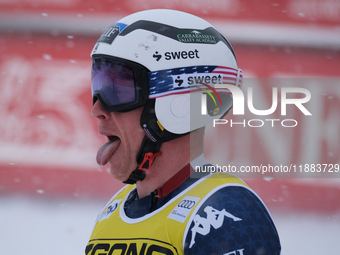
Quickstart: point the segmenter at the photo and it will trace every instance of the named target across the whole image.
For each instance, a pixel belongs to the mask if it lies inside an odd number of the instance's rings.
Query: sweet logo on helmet
[[[205,73],[197,73],[193,74],[185,74],[176,76],[173,78],[175,83],[174,88],[181,87],[182,85],[186,87],[190,87],[192,86],[194,87],[201,86],[205,84],[209,84],[214,85],[219,84],[223,84],[223,79],[222,75],[218,74],[210,73],[203,74]]]
[[[205,31],[199,30],[180,30],[179,34],[178,32],[177,34],[177,38],[179,42],[186,43],[192,43],[211,44],[216,44],[217,42],[216,37],[213,35]]]
[[[153,58],[157,59],[155,60],[158,61],[162,58],[162,55],[159,54],[157,50],[154,55],[153,53]]]
[[[157,61],[160,61],[163,56],[165,60],[170,60],[189,59],[196,59],[200,58],[199,56],[199,52],[196,48],[195,50],[189,51],[184,51],[166,52],[162,55],[157,51],[153,54],[153,58]]]
[[[180,87],[181,87],[184,81],[181,77],[182,76],[177,76],[176,80],[175,78],[175,82],[179,88]]]

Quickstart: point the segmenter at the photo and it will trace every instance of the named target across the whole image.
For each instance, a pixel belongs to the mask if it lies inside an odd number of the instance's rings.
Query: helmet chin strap
[[[160,156],[162,153],[159,151],[162,143],[158,142],[153,142],[146,136],[145,136],[141,145],[139,152],[138,151],[136,162],[137,160],[137,167],[131,174],[127,180],[122,183],[129,184],[134,184],[138,181],[140,181],[144,180],[145,176],[145,172],[150,170],[152,164],[156,156]]]
[[[140,123],[145,132],[145,136],[143,140],[136,158],[137,163],[137,167],[131,174],[127,180],[122,183],[129,184],[134,184],[138,181],[144,180],[146,171],[149,171],[156,156],[160,156],[163,154],[160,150],[162,143],[172,140],[187,134],[174,134],[164,129],[157,119],[155,113],[154,107],[155,103],[155,98],[147,102],[144,107],[143,111],[141,115]]]

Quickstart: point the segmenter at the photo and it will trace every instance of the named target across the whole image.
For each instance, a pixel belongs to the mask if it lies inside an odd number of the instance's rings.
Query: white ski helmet
[[[154,109],[158,125],[173,134],[184,134],[210,124],[214,119],[223,117],[232,106],[232,98],[229,91],[222,86],[226,84],[241,87],[243,72],[238,67],[234,52],[230,44],[216,28],[202,18],[183,12],[172,10],[157,9],[138,12],[123,18],[108,28],[98,40],[91,54],[93,60],[92,79],[92,93],[94,100],[99,99],[107,111],[128,111],[144,105],[151,99],[155,99]],[[115,85],[123,75],[131,77],[132,82],[125,85]],[[118,69],[114,75],[107,70]],[[126,97],[119,96],[117,90]]]

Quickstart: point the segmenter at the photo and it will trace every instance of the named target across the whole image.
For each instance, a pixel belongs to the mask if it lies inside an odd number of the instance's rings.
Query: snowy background
[[[83,254],[94,224],[95,219],[100,210],[105,205],[104,201],[87,200],[81,201],[69,199],[53,199],[10,196],[0,197],[0,233],[2,250],[1,254],[41,254],[58,255],[62,254],[66,255]],[[340,224],[340,214],[322,215],[311,212],[296,212],[292,211],[284,213],[273,211],[272,216],[276,224],[281,240],[282,248],[282,254],[289,255],[301,255],[338,254],[339,248]]]
[[[248,165],[273,164],[340,164],[340,92],[339,88],[340,44],[340,1],[328,0],[254,0],[173,0],[106,0],[94,3],[90,0],[63,0],[59,1],[41,0],[0,0],[0,236],[1,254],[19,255],[56,254],[83,254],[97,214],[121,184],[115,183],[106,171],[95,164],[95,155],[103,140],[97,134],[97,123],[90,116],[91,103],[90,88],[90,52],[101,33],[114,22],[126,15],[137,11],[155,8],[171,8],[189,12],[205,18],[216,26],[231,42],[238,58],[238,62],[245,74],[246,84],[256,86],[256,103],[264,104],[264,109],[268,109],[272,102],[270,86],[294,86],[303,87],[311,91],[312,99],[306,106],[314,116],[308,119],[297,109],[289,108],[289,117],[275,114],[269,118],[294,118],[300,124],[295,128],[231,128],[224,125],[213,130],[206,143],[206,155],[221,164],[235,163]],[[299,173],[287,176],[258,176],[249,183],[265,202],[271,212],[279,233],[283,249],[281,254],[298,255],[340,254],[340,172],[328,175]]]

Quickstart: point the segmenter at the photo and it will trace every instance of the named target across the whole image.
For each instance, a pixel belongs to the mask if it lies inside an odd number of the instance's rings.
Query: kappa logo
[[[159,61],[163,58],[168,61],[170,60],[189,59],[196,59],[200,58],[199,56],[199,52],[196,48],[195,50],[189,51],[183,51],[165,52],[163,55],[161,54],[157,51],[153,54],[153,58],[157,61]]]
[[[206,206],[203,211],[207,214],[207,218],[202,217],[198,214],[195,215],[193,220],[194,224],[194,225],[191,230],[192,234],[190,243],[189,248],[191,248],[195,243],[196,234],[204,235],[204,236],[210,233],[211,228],[212,226],[215,230],[221,228],[224,222],[224,217],[230,218],[231,219],[235,222],[236,221],[242,221],[242,219],[237,217],[236,217],[228,212],[224,209],[220,211],[210,206]]]

